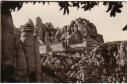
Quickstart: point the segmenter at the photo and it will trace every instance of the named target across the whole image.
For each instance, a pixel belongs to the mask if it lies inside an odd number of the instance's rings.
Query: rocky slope
[[[60,55],[55,54],[51,56],[46,55],[42,55],[42,70],[49,74],[50,75],[54,76],[64,81],[59,81],[61,82],[83,82],[90,83],[88,82],[99,83],[103,82],[107,83],[118,82],[118,83],[125,82],[126,84],[127,76],[127,42],[125,41],[118,41],[116,42],[104,43],[94,48],[87,48],[82,52],[59,54]],[[47,71],[50,70],[49,72]]]

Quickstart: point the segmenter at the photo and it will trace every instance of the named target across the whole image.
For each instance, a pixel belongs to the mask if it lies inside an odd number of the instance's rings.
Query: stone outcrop
[[[34,35],[33,37],[34,25],[31,19],[29,19],[29,21],[24,25],[23,26],[21,30],[21,40],[23,47],[23,48],[25,55],[26,62],[27,68],[27,73],[29,80],[29,82],[40,82],[41,80],[41,64],[40,60],[39,47],[39,43],[36,37],[36,34],[34,38]]]
[[[73,35],[74,37],[79,38],[83,37],[82,38],[82,41],[85,41],[89,43],[88,46],[90,43],[90,45],[99,43],[103,43],[104,41],[102,35],[98,34],[97,31],[96,26],[92,23],[91,23],[87,20],[82,18],[78,18],[74,20],[73,20],[70,25],[69,30],[71,31],[69,31],[71,34],[77,32],[76,35],[77,33],[76,37],[75,34]]]
[[[15,62],[14,51],[15,53],[14,48],[14,42],[15,44],[14,39],[14,27],[11,14],[9,11],[10,10],[6,10],[7,13],[5,13],[2,9],[1,12],[2,10],[1,17],[1,37],[0,35],[1,39],[1,60],[0,58],[1,62],[1,81],[4,82],[5,82],[5,80],[12,82],[16,81],[15,80],[14,77],[15,67],[14,69],[15,65]]]
[[[1,58],[2,62],[1,61],[2,65],[7,65],[14,66],[14,25],[13,25],[11,13],[7,13],[9,14],[1,14],[1,43],[2,41],[1,50],[2,48],[1,52],[2,50],[2,54]]]
[[[38,30],[36,30],[39,35],[39,39],[44,43],[42,43],[43,45],[47,43],[45,41],[46,39],[44,38],[49,36],[49,39],[50,43],[54,43],[54,37],[57,30],[56,27],[55,29],[52,23],[44,23],[46,24],[42,23],[42,21],[40,17],[37,17],[36,20],[36,29]],[[46,34],[47,31],[48,34]],[[47,36],[46,37],[46,35],[47,35]]]
[[[35,31],[38,35],[38,37],[40,41],[41,42],[43,43],[41,44],[45,44],[45,38],[46,28],[44,24],[43,25],[42,21],[40,17],[37,17],[36,20]]]

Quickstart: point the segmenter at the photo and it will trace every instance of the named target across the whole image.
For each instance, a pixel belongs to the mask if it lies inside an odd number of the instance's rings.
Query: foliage
[[[96,6],[99,5],[99,1],[56,1],[60,7],[60,10],[64,10],[63,11],[64,16],[65,14],[69,14],[70,11],[69,8],[74,7],[76,7],[78,9],[80,8],[84,10],[85,11],[90,10]],[[10,1],[5,1],[1,2],[2,13],[6,13],[5,14],[12,11],[15,11],[16,7],[18,11],[19,10],[22,8],[24,2],[25,3],[33,3],[33,5],[36,3],[43,3],[43,5],[46,3],[50,4],[49,3],[49,1],[12,1],[14,2]],[[123,6],[121,1],[104,1],[103,4],[104,6],[108,6],[108,8],[106,12],[109,12],[110,10],[110,15],[111,17],[115,17],[117,13],[121,13],[121,9]]]
[[[57,1],[59,6],[60,6],[60,10],[64,9],[64,10],[63,14],[66,15],[64,14],[69,14],[69,7],[77,7],[77,9],[81,8],[85,10],[84,11],[90,10],[94,7],[98,5],[99,5],[99,1]],[[33,3],[33,6],[36,2],[37,3],[36,1],[29,1],[25,2],[21,1],[17,1],[9,2],[5,1],[3,2],[2,3],[2,9],[6,9],[11,11],[15,11],[16,7],[19,11],[22,7],[23,5],[23,3],[28,3],[29,2]],[[111,16],[115,17],[116,13],[117,11],[117,13],[121,13],[121,8],[123,7],[122,2],[116,1],[117,2],[113,1],[114,2],[111,1],[109,2],[103,2],[103,5],[108,6],[108,8],[106,12],[107,12],[111,11],[110,16]],[[48,1],[44,2],[43,0],[43,2],[39,1],[37,2],[39,3],[43,3],[43,5],[47,2],[50,3]]]
[[[110,13],[110,14],[111,17],[115,17],[116,13],[117,11],[117,13],[121,13],[120,7],[121,9],[123,6],[121,2],[104,2],[103,5],[108,5],[108,8],[106,12],[112,11]]]
[[[126,31],[127,29],[127,25],[121,30]]]

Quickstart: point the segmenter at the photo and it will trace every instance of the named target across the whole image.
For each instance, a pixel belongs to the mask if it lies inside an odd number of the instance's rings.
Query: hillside
[[[55,54],[51,56],[46,55],[42,55],[42,67],[43,73],[46,73],[59,80],[59,82],[76,82],[95,83],[103,83],[101,82],[108,83],[112,83],[119,82],[117,83],[125,82],[126,84],[127,76],[127,42],[125,41],[117,41],[119,42],[104,43],[97,47],[93,48],[87,48],[82,51],[83,52],[69,53]],[[53,80],[51,80],[54,82],[57,82]]]

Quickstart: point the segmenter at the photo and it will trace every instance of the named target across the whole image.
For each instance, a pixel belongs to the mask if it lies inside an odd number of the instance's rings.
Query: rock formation
[[[24,24],[22,29],[21,32],[21,40],[23,47],[24,53],[25,51],[25,55],[27,66],[27,74],[29,78],[29,82],[40,82],[41,80],[41,64],[40,60],[39,47],[39,43],[36,37],[33,36],[34,25],[31,19],[29,19],[29,20],[25,25]]]
[[[78,38],[82,37],[82,41],[86,41],[91,44],[87,44],[89,45],[101,43],[105,42],[104,41],[102,35],[98,34],[96,28],[96,27],[92,22],[91,24],[88,20],[80,18],[76,18],[78,19],[73,20],[70,25],[70,29],[69,29],[71,33],[72,33],[76,32],[77,29],[78,34],[77,32],[78,35],[78,37],[76,38]]]
[[[1,62],[1,74],[2,82],[5,82],[5,80],[8,81],[13,82],[15,81],[14,78],[15,67],[15,63],[14,59],[15,61],[14,52],[15,52],[14,49],[14,27],[11,14],[9,10],[6,10],[6,13],[4,10],[0,10],[2,11],[1,16],[1,37],[0,35],[1,39],[1,60],[0,58]],[[10,71],[7,70],[10,69]],[[12,80],[9,80],[10,79]]]
[[[44,32],[41,34],[44,34],[39,37],[41,37],[43,41],[44,43],[45,41],[43,39],[44,39],[46,34],[45,35],[46,31],[49,33],[50,39],[50,43],[52,43],[52,44],[64,41],[64,37],[68,37],[66,35],[68,34],[65,32],[68,32],[70,36],[69,40],[69,44],[74,44],[81,43],[85,41],[89,43],[88,44],[89,46],[93,44],[96,45],[104,42],[102,35],[98,34],[96,28],[96,27],[92,22],[91,24],[88,20],[80,18],[76,18],[78,19],[73,20],[70,25],[65,26],[61,29],[62,28],[58,29],[60,28],[54,28],[54,26],[50,23],[46,23],[43,25],[42,26],[40,25],[41,30],[39,31]],[[40,22],[37,24],[42,23],[41,19],[37,22]]]
[[[46,28],[44,24],[43,25],[42,21],[40,17],[37,17],[36,20],[35,31],[37,32],[39,40],[44,43],[41,44],[44,44],[45,42],[45,37],[46,29],[44,28]]]
[[[16,68],[16,80],[19,82],[23,82],[21,81],[28,82],[29,82],[28,76],[27,73],[28,73],[27,70],[27,64],[26,57],[23,47],[22,43],[19,37],[17,37],[19,36],[15,37],[15,54]]]
[[[2,12],[1,19],[2,20],[1,23],[2,21],[1,28],[2,26],[1,30],[2,36],[1,35],[2,42],[2,46],[1,44],[2,48],[1,47],[2,50],[2,58],[1,56],[2,60],[2,64],[5,65],[9,65],[13,66],[14,64],[14,26],[12,20],[11,13],[7,14],[3,14]]]
[[[81,43],[85,41],[88,43],[88,47],[89,46],[93,44],[95,45],[99,45],[100,43],[104,43],[104,41],[102,35],[98,34],[97,31],[96,26],[92,23],[91,23],[87,20],[82,18],[78,18],[74,20],[69,24],[71,25],[67,25],[62,28],[55,28],[52,23],[42,23],[42,21],[40,17],[37,17],[36,20],[36,27],[35,25],[36,30],[37,34],[38,32],[39,38],[43,43],[42,43],[44,46],[45,42],[46,32],[48,32],[48,34],[46,34],[50,37],[49,40],[51,44],[54,44],[64,41],[64,37],[66,40],[67,34],[66,32],[68,32],[70,37],[69,40],[69,44],[74,44]]]

